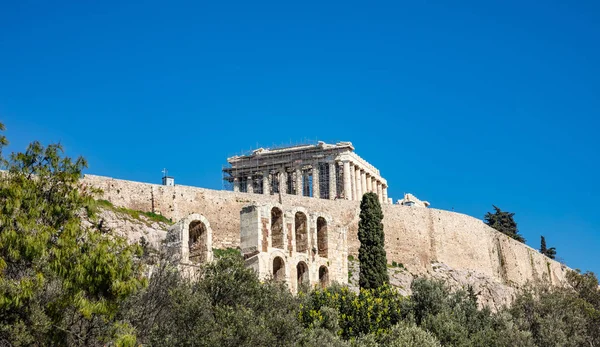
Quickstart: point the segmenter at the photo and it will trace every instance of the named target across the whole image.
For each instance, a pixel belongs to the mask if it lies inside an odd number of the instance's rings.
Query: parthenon
[[[320,141],[315,145],[302,145],[272,149],[258,148],[248,155],[236,156],[227,159],[229,166],[223,169],[225,181],[231,184],[233,191],[260,194],[288,194],[327,199],[361,200],[363,193],[372,192],[377,194],[381,203],[392,204],[392,199],[387,196],[387,182],[381,175],[379,170],[356,154],[352,142],[339,142],[335,144],[327,144]]]

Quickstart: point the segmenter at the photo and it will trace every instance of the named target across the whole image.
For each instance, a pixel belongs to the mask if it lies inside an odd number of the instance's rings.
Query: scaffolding
[[[281,188],[285,188],[285,193],[295,195],[302,186],[302,196],[315,197],[326,199],[331,199],[330,178],[331,173],[336,175],[336,186],[333,192],[338,199],[343,193],[343,171],[336,165],[332,173],[330,163],[334,162],[338,154],[344,150],[353,149],[349,143],[339,143],[335,146],[326,145],[322,142],[312,141],[306,141],[299,144],[269,147],[269,149],[260,148],[244,152],[240,155],[228,158],[228,163],[222,167],[223,179],[223,190],[235,190],[236,184],[238,192],[249,192],[262,194],[267,190],[266,194],[278,194]]]

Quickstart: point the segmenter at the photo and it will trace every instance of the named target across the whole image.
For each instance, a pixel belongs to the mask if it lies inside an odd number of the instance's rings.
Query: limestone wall
[[[517,288],[529,280],[546,279],[555,284],[564,283],[567,267],[542,255],[532,248],[513,240],[485,225],[481,220],[462,214],[442,210],[394,205],[383,205],[386,246],[389,262],[395,261],[404,264],[411,273],[420,274],[430,272],[432,263],[442,263],[452,268],[476,272]],[[102,189],[104,198],[115,205],[140,210],[161,213],[175,221],[194,213],[200,213],[208,219],[213,231],[213,247],[220,248],[240,246],[240,212],[243,207],[252,204],[261,204],[279,202],[285,205],[303,207],[313,211],[322,211],[331,216],[336,228],[347,228],[348,254],[356,254],[359,246],[357,235],[359,201],[330,200],[284,195],[280,199],[279,195],[264,195],[212,190],[186,186],[166,186],[121,180],[97,176],[87,175],[82,182]]]

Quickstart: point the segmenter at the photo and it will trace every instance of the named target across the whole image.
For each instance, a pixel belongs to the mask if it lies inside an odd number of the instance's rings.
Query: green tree
[[[136,341],[128,326],[115,321],[115,316],[123,299],[143,285],[140,264],[135,261],[140,247],[128,245],[124,239],[101,232],[93,225],[87,228],[82,222],[82,216],[94,216],[93,190],[79,187],[79,180],[87,162],[82,158],[72,160],[62,155],[62,148],[58,143],[43,147],[39,142],[32,142],[24,153],[12,153],[7,160],[1,154],[7,142],[3,135],[0,139],[0,160],[5,171],[0,174],[0,341],[11,341],[12,345],[99,345],[111,341],[121,343]]]
[[[393,326],[401,321],[401,309],[404,299],[395,289],[386,284],[377,288],[367,289],[360,289],[358,294],[352,291],[347,287],[341,287],[336,285],[320,290],[314,290],[308,294],[298,317],[306,328],[325,328],[336,331],[343,339],[350,339],[369,334],[380,334],[388,332]],[[332,308],[337,314],[331,312]]]
[[[363,195],[360,207],[360,216],[358,232],[358,237],[360,242],[359,255],[360,267],[359,282],[360,287],[366,289],[377,288],[389,282],[387,270],[387,261],[384,246],[385,237],[382,223],[383,215],[378,197],[375,193],[367,193]]]
[[[588,311],[588,306],[585,301],[577,297],[571,289],[567,289],[551,287],[528,288],[518,295],[509,310],[514,320],[522,330],[529,331],[537,346],[574,346],[598,346],[591,341]],[[597,326],[591,329],[598,329]]]
[[[584,303],[580,307],[584,310],[587,321],[588,341],[588,345],[593,346],[600,346],[600,289],[598,279],[593,272],[587,272],[582,274],[579,270],[567,272],[567,279],[577,295]]]
[[[514,220],[514,213],[503,211],[499,208],[493,205],[495,212],[493,213],[489,212],[484,216],[484,220],[487,225],[499,231],[520,242],[525,243],[526,240],[520,235],[517,228],[517,224]]]
[[[541,236],[541,242],[540,249],[540,253],[552,259],[555,259],[556,253],[556,251],[555,247],[547,248],[546,243],[545,237],[543,236]]]

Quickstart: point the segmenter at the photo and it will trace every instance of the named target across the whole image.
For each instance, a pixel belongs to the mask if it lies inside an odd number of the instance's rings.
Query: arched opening
[[[309,271],[307,264],[302,261],[297,264],[296,270],[297,268],[297,286],[298,292],[304,286],[310,286]]]
[[[274,280],[279,281],[285,281],[285,264],[284,260],[280,257],[276,257],[273,261],[273,276]]]
[[[207,232],[206,227],[203,222],[197,220],[193,220],[189,225],[188,233],[189,237],[188,241],[189,255],[189,261],[195,263],[201,263],[206,261],[207,253]]]
[[[271,223],[272,247],[282,249],[284,248],[284,244],[283,221],[283,215],[282,210],[274,206],[271,211]]]
[[[322,217],[318,217],[317,222],[317,236],[318,256],[327,258],[328,254],[328,240],[327,225],[327,221]]]
[[[307,218],[305,214],[301,212],[297,212],[295,215],[295,226],[296,248],[296,252],[306,252],[308,247]]]
[[[328,268],[325,266],[321,266],[319,269],[319,283],[322,288],[324,288],[328,286],[329,284],[329,279]]]

